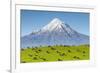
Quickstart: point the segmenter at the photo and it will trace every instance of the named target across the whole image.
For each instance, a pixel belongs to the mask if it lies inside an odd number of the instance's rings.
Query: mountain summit
[[[64,25],[62,21],[60,19],[56,18],[54,18],[51,22],[42,28],[42,30],[48,31],[46,30],[52,31],[56,29],[58,29],[62,28],[63,24]]]
[[[56,32],[61,34],[61,32],[64,32],[68,34],[74,34],[75,32],[72,28],[71,29],[69,25],[64,23],[64,22],[57,18],[54,18],[52,21],[41,29],[42,32]]]
[[[21,38],[21,48],[30,47],[38,46],[43,45],[41,46],[56,45],[76,45],[85,44],[89,44],[89,37],[83,34],[79,33],[71,28],[68,24],[66,24],[58,18],[54,18],[53,20],[46,25],[39,31],[34,34],[30,34],[26,36],[22,37]]]

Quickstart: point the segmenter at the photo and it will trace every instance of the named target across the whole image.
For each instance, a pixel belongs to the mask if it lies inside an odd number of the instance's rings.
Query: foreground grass
[[[45,62],[49,61],[47,62],[56,61],[61,61],[76,60],[89,60],[89,45],[82,45],[78,46],[50,46],[40,47],[28,48],[30,47],[22,49],[21,48],[21,52],[19,53],[21,53],[20,58],[21,56],[21,63],[37,62]]]

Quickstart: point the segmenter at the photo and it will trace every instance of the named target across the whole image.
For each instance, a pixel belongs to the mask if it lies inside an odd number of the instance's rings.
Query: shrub
[[[69,49],[68,52],[71,52]]]
[[[37,60],[37,57],[33,57],[34,60]]]
[[[38,53],[40,52],[36,51],[34,52]]]
[[[29,58],[30,57],[34,56],[32,54],[28,54]]]
[[[52,50],[56,50],[56,48],[51,47]]]
[[[76,59],[80,59],[80,57],[75,56],[72,58]]]
[[[23,47],[21,50],[22,51],[24,51]]]
[[[21,61],[21,63],[26,63],[26,61]]]
[[[77,57],[77,59],[80,59],[80,57]]]
[[[77,58],[75,55],[73,58]]]
[[[47,59],[43,58],[44,61],[47,61],[45,60]]]
[[[61,52],[57,51],[55,52],[59,53]]]
[[[34,55],[37,56],[39,55]]]
[[[60,56],[65,56],[65,53],[61,53],[63,54],[60,54]]]
[[[39,58],[42,59],[43,61],[47,61],[46,60],[45,58]]]
[[[58,59],[58,61],[62,61],[62,59]]]
[[[83,53],[86,53],[84,50]]]
[[[49,54],[51,52],[47,51],[45,51]]]
[[[39,49],[38,51],[42,52],[40,51],[43,51]]]

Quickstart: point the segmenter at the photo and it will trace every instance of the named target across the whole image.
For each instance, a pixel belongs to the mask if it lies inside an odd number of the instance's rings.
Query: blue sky
[[[69,26],[78,32],[86,35],[89,35],[89,13],[84,13],[80,12],[82,13],[78,12],[63,12],[49,11],[43,11],[29,10],[21,10],[21,36],[23,36],[29,34],[33,31],[36,31],[40,29],[51,21],[52,19],[57,18],[61,19],[61,20],[69,25],[71,25]]]

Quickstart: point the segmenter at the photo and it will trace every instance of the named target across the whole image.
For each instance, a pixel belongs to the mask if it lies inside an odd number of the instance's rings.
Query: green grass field
[[[26,63],[35,62],[33,63],[38,62],[45,62],[60,61],[69,61],[74,60],[72,61],[79,60],[89,60],[89,52],[90,48],[89,50],[89,45],[82,45],[78,46],[49,46],[41,47],[43,46],[39,47],[29,48],[30,47],[22,49],[21,50],[20,54],[21,52],[20,58],[21,58],[20,62],[21,60],[21,63]]]

